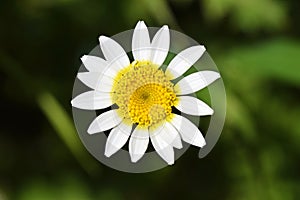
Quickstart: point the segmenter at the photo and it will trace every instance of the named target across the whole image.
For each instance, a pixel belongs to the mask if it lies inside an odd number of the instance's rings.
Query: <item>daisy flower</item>
[[[77,78],[92,90],[79,95],[71,101],[72,106],[80,109],[91,110],[100,110],[114,105],[118,108],[104,112],[95,118],[87,130],[90,135],[112,129],[107,138],[104,155],[109,157],[123,147],[129,139],[129,153],[132,162],[137,162],[145,153],[150,141],[160,157],[170,165],[174,163],[174,148],[182,149],[182,140],[192,145],[203,147],[206,143],[202,134],[194,124],[186,118],[171,111],[174,106],[180,111],[189,115],[200,116],[212,115],[213,111],[206,103],[189,95],[206,87],[220,77],[219,73],[212,71],[200,71],[184,77],[175,84],[173,80],[179,78],[202,56],[206,49],[200,45],[190,47],[182,51],[173,58],[165,70],[160,69],[168,54],[170,45],[170,33],[167,24],[159,29],[151,41],[147,27],[143,21],[139,21],[134,29],[132,39],[132,54],[135,61],[131,62],[123,48],[114,40],[105,36],[99,36],[100,47],[105,59],[85,54],[81,59],[88,72],[79,72]]]

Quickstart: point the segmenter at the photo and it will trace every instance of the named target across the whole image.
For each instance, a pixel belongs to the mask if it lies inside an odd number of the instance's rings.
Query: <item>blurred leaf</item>
[[[223,59],[223,66],[234,66],[238,68],[244,72],[240,76],[247,76],[247,73],[258,75],[268,78],[274,78],[298,85],[300,85],[300,61],[299,57],[300,53],[300,43],[296,41],[282,39],[278,40],[273,40],[260,43],[253,45],[241,47],[237,47],[230,51]]]
[[[34,9],[38,8],[40,9],[44,7],[48,7],[62,5],[72,3],[77,1],[79,0],[41,0],[43,1],[37,0],[26,0],[22,2],[26,7],[31,8],[36,8]]]
[[[204,0],[203,3],[205,10],[204,8],[204,13],[208,20],[214,21],[219,20],[227,14],[232,7],[233,3],[234,5],[234,0]]]
[[[208,19],[212,21],[219,20],[223,18],[227,15],[229,15],[233,26],[239,29],[250,33],[255,31],[261,29],[267,30],[280,29],[286,26],[287,19],[287,10],[281,1],[267,0],[256,0],[246,1],[242,0],[238,1],[234,0],[205,0],[203,2],[205,14]]]
[[[240,131],[239,133],[248,141],[255,141],[257,135],[255,134],[256,132],[254,126],[255,122],[253,121],[252,117],[249,112],[249,110],[243,103],[243,102],[238,99],[234,94],[227,91],[227,109],[226,113],[227,117],[226,123],[227,122],[229,127],[233,127]]]
[[[77,200],[75,199],[82,200],[87,200],[92,199],[91,196],[89,189],[87,186],[87,184],[74,175],[72,174],[67,174],[69,175],[63,177],[62,180],[56,181],[59,182],[56,186],[57,196],[56,200],[57,199],[70,200]]]
[[[115,190],[111,189],[102,189],[99,193],[97,200],[121,200],[123,199],[121,195]]]
[[[179,28],[172,12],[166,0],[151,0],[153,1],[145,0],[141,0],[137,2],[141,2],[144,6],[143,7],[147,9],[151,14],[151,16],[157,20],[161,25],[167,24],[173,28]],[[136,8],[135,6],[134,8]]]
[[[89,156],[78,138],[77,133],[71,120],[69,116],[65,111],[65,110],[54,97],[44,89],[43,89],[41,84],[34,79],[25,71],[21,65],[9,56],[4,53],[0,51],[0,66],[3,71],[10,77],[14,80],[14,83],[20,87],[25,95],[32,97],[37,97],[37,101],[41,109],[44,113],[49,121],[70,150],[80,163],[85,170],[89,173],[92,173],[95,169],[100,170],[90,158],[89,160]],[[35,88],[29,91],[28,88]]]
[[[52,200],[56,198],[56,196],[54,192],[53,186],[46,183],[45,181],[41,180],[34,180],[33,182],[26,184],[27,185],[23,188],[21,190],[20,194],[18,194],[19,198],[17,199],[22,200],[42,200],[40,199],[47,200]]]
[[[79,139],[73,124],[67,113],[66,113],[64,109],[54,97],[48,92],[44,92],[39,95],[37,100],[40,107],[58,134],[74,155],[78,160],[85,170],[90,173],[95,169],[94,163],[90,160]]]
[[[8,200],[8,198],[5,192],[1,190],[1,187],[0,190],[0,200]]]
[[[56,179],[53,181],[45,180],[47,179],[35,178],[33,179],[25,185],[21,190],[20,194],[18,194],[18,200],[52,200],[56,199],[69,200],[90,200],[92,199],[86,186],[85,183],[80,180],[76,176],[72,175],[72,177],[66,176],[61,177],[61,181]]]
[[[239,149],[236,151],[232,151],[233,155],[230,156],[227,160],[228,173],[233,181],[233,185],[230,187],[232,187],[236,188],[229,193],[229,195],[228,200],[238,200],[242,199],[251,200],[264,199],[260,189],[261,183],[257,179],[257,172],[256,174],[254,170],[255,166],[255,163],[251,164],[248,156],[242,146],[238,145],[237,145],[236,149]]]
[[[295,151],[300,152],[300,138],[299,134],[300,132],[300,128],[299,121],[300,111],[299,107],[291,107],[289,106],[293,104],[285,103],[283,103],[283,100],[278,98],[274,98],[272,101],[268,102],[267,108],[268,112],[262,114],[262,118],[265,118],[271,125],[272,123],[272,129],[269,131],[273,133],[272,134],[280,136],[280,137],[286,139],[289,143],[290,144],[294,144],[290,146],[290,151],[293,150],[297,150]],[[269,117],[271,116],[277,116],[275,117]]]

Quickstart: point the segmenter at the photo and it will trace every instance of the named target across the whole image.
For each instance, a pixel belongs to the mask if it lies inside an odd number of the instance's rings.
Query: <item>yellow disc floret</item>
[[[172,106],[176,105],[177,99],[174,90],[174,86],[166,76],[164,72],[155,65],[148,61],[135,61],[127,67],[119,72],[116,76],[111,94],[113,102],[119,106],[119,113],[123,118],[128,119],[132,122],[141,126],[148,127],[159,123],[171,116]]]

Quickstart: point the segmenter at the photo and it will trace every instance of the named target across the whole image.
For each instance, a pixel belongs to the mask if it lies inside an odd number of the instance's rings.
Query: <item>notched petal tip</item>
[[[175,162],[173,161],[171,162],[167,162],[168,165],[174,165]]]
[[[140,24],[139,25],[141,29],[143,29],[147,28],[147,27],[144,21],[140,21]]]
[[[147,27],[144,21],[140,21],[136,24],[135,31],[140,30],[146,29],[147,31]]]
[[[169,29],[168,25],[163,25],[162,28],[162,30],[168,30]]]
[[[80,59],[83,63],[85,62],[88,56],[87,55],[83,55]]]

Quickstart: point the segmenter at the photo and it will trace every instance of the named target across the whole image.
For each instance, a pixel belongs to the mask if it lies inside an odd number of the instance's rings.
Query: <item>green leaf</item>
[[[253,74],[262,76],[266,78],[273,78],[284,81],[294,84],[299,85],[300,83],[300,61],[299,57],[300,53],[300,43],[296,41],[289,40],[283,39],[278,40],[273,40],[245,47],[238,47],[232,50],[224,57],[220,60],[223,66],[229,66],[237,68],[243,71],[242,76],[247,76],[247,73],[251,73]]]
[[[250,33],[261,29],[266,30],[271,30],[281,29],[286,27],[287,17],[287,10],[283,3],[279,1],[267,0],[235,1],[237,0],[204,0],[203,3],[204,8],[204,13],[206,17],[209,21],[218,21],[227,16],[229,16],[230,21],[234,28]]]
[[[78,137],[77,133],[71,120],[69,116],[64,109],[54,97],[54,96],[47,92],[39,94],[37,100],[40,107],[51,124],[61,138],[70,150],[80,163],[85,170],[90,173],[96,168],[94,164],[89,158],[83,146]]]

